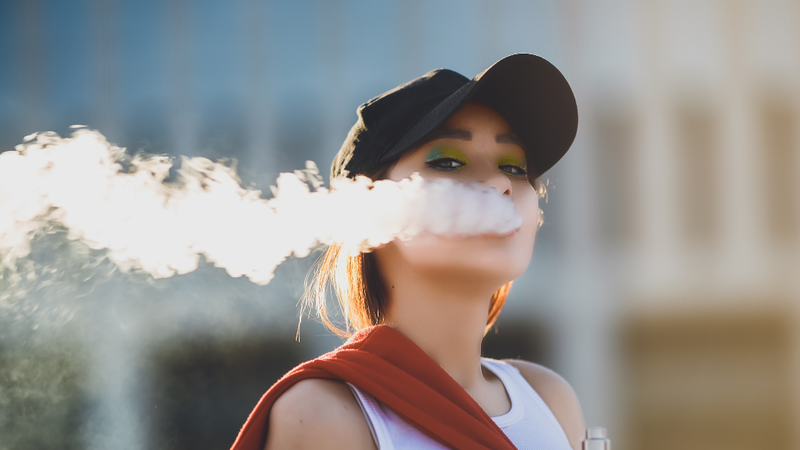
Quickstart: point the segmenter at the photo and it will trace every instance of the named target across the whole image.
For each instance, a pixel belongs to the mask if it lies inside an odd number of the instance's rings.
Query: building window
[[[717,119],[710,108],[693,104],[679,106],[677,113],[676,128],[677,148],[679,165],[678,186],[682,212],[679,224],[687,242],[693,245],[711,244],[718,231],[719,197],[717,188],[719,176],[718,169],[718,126]]]
[[[634,172],[636,166],[634,149],[635,127],[634,115],[629,109],[616,106],[603,105],[599,107],[594,119],[594,142],[596,150],[596,165],[598,172],[599,193],[597,197],[598,205],[597,209],[599,226],[600,240],[604,243],[612,246],[630,242],[635,231],[635,207],[637,203]]]
[[[172,344],[155,351],[151,366],[151,389],[148,406],[151,430],[149,449],[213,449],[228,448],[234,441],[243,423],[264,392],[285,373],[309,357],[305,347],[291,338],[273,338],[261,336],[246,339],[218,341],[210,338],[203,338]]]
[[[764,159],[764,196],[767,230],[771,238],[778,242],[784,242],[795,238],[799,223],[798,216],[798,200],[796,181],[797,154],[795,136],[795,114],[790,104],[773,100],[763,102],[760,111],[761,149],[760,153]]]
[[[79,349],[50,343],[45,346],[13,346],[6,342],[0,349],[0,395],[2,399],[0,414],[0,448],[6,449],[77,450],[84,448],[83,421],[87,415],[90,404],[87,392],[88,368],[84,354]]]
[[[623,328],[623,346],[626,364],[627,449],[721,449],[734,448],[744,450],[793,448],[792,443],[795,425],[792,419],[791,393],[794,380],[790,364],[792,357],[792,325],[784,312],[754,314],[750,312],[724,315],[656,316],[631,318]],[[707,301],[698,297],[697,302]]]

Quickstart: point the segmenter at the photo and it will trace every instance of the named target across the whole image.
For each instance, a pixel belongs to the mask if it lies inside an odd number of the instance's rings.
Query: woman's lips
[[[519,229],[520,228],[518,228],[506,233],[487,233],[479,236],[481,236],[499,238],[503,238],[512,237],[516,235]]]
[[[423,232],[422,235],[427,235],[432,237],[443,238],[453,238],[457,239],[474,238],[507,238],[512,237],[516,235],[520,228],[518,228],[511,231],[504,233],[491,232],[487,233],[469,235],[451,234],[441,234],[427,233]]]

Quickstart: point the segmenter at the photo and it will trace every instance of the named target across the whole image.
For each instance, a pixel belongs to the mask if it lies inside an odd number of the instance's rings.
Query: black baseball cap
[[[532,181],[549,169],[567,152],[576,135],[578,120],[577,105],[569,84],[557,68],[541,57],[530,54],[514,54],[500,60],[471,80],[456,72],[446,69],[435,70],[386,92],[362,105],[357,110],[358,119],[332,163],[332,176],[354,176],[370,172],[380,165],[398,158],[421,143],[429,133],[436,130],[468,101],[480,102],[494,109],[504,116],[523,145],[529,169],[529,177]]]

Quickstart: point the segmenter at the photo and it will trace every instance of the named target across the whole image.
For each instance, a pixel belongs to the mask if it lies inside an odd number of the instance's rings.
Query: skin
[[[523,218],[523,224],[516,232],[501,236],[449,237],[423,235],[409,241],[396,241],[374,251],[389,292],[386,322],[416,343],[468,392],[490,417],[509,412],[511,404],[503,384],[480,364],[480,350],[491,296],[499,287],[521,275],[530,263],[538,224],[538,196],[524,172],[525,155],[506,120],[493,109],[477,103],[468,103],[447,121],[436,138],[403,155],[389,173],[389,179],[399,181],[417,172],[425,179],[448,178],[467,183],[479,182],[510,197]],[[365,417],[348,387],[337,381],[310,379],[296,384],[277,400],[270,415],[269,434],[265,449],[376,449]],[[509,360],[545,401],[564,430],[573,449],[579,450],[585,426],[578,400],[569,384],[553,371],[527,361]]]

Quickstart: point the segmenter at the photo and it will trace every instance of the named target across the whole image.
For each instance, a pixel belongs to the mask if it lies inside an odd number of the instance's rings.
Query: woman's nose
[[[508,176],[503,174],[496,171],[485,178],[481,183],[483,185],[494,189],[501,193],[501,194],[510,196],[512,192],[512,185],[511,181]]]

